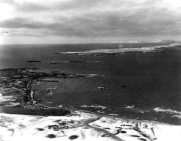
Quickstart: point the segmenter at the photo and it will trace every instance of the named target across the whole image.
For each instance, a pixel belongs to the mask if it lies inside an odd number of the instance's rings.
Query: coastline
[[[30,140],[34,139],[49,140],[49,139],[54,140],[83,140],[87,141],[92,139],[102,141],[110,140],[125,141],[127,140],[132,141],[155,141],[171,140],[178,141],[181,139],[181,135],[179,131],[181,127],[180,125],[175,125],[153,121],[143,120],[138,120],[126,118],[114,117],[116,116],[103,115],[81,110],[75,110],[62,108],[50,107],[39,104],[34,98],[34,92],[32,89],[33,79],[27,83],[26,87],[27,105],[24,107],[27,113],[21,114],[14,114],[0,113],[0,139],[5,141],[7,140],[11,141],[16,140],[22,140],[26,139]],[[27,111],[31,111],[35,109],[39,109],[39,112],[45,110],[59,110],[55,112],[60,112],[59,115],[52,115],[47,112],[44,114],[35,112],[34,111],[32,115]]]
[[[59,79],[66,79],[91,78],[97,76],[103,77],[99,74],[68,74],[58,71],[46,72],[36,71],[38,68],[10,68],[0,70],[1,75],[0,92],[1,111],[0,116],[0,140],[30,140],[34,139],[36,140],[40,139],[47,140],[51,139],[56,140],[101,140],[138,141],[165,141],[169,140],[180,141],[181,137],[180,131],[181,125],[177,125],[149,120],[140,120],[118,117],[113,114],[112,116],[90,112],[88,111],[69,109],[63,106],[61,107],[52,107],[45,105],[38,101],[37,97],[33,97],[36,93],[35,88],[31,88],[33,84],[45,82],[50,84],[59,82]],[[129,49],[122,50],[121,48],[117,50],[100,50],[96,50],[88,52],[80,52],[92,55],[97,54],[109,54],[129,52]],[[181,115],[179,111],[168,109],[154,108],[155,112],[164,112],[177,114]],[[104,109],[104,106],[99,105],[95,107],[95,105],[81,105],[86,108],[89,107],[100,109]],[[95,89],[103,90],[107,90],[106,87],[100,85]],[[51,93],[51,88],[49,92],[48,88],[41,93],[47,94],[44,92]],[[135,105],[127,105],[127,109],[133,108]],[[9,112],[3,111],[3,106],[9,110]],[[146,51],[148,48],[143,48],[139,51]],[[69,62],[70,63],[81,63],[79,62]],[[46,86],[40,89],[45,89]],[[41,86],[40,84],[35,87]]]
[[[159,51],[159,49],[169,48],[176,47],[180,47],[181,44],[179,43],[172,43],[174,44],[164,45],[155,46],[151,47],[152,46],[137,48],[126,48],[110,49],[98,49],[86,51],[78,52],[56,52],[51,54],[76,54],[82,56],[88,55],[92,56],[96,56],[111,55],[121,54],[125,53],[136,52],[144,52],[142,53],[152,52]]]
[[[65,81],[73,80],[80,81],[77,79],[83,79],[88,78],[92,79],[92,77],[106,77],[99,74],[67,74],[56,71],[54,72],[37,72],[35,68],[10,68],[1,70],[1,89],[0,93],[2,93],[0,98],[2,110],[6,113],[13,114],[23,114],[49,116],[53,115],[60,116],[70,112],[67,106],[63,104],[59,106],[50,104],[45,101],[41,101],[44,95],[51,99],[53,93],[54,93],[53,89],[57,87]],[[112,114],[112,116],[120,117],[124,117],[124,116],[113,114],[115,113],[106,112],[107,107],[99,105],[94,104],[90,105],[80,105],[80,108],[74,107],[77,110],[86,110],[91,111],[97,114],[107,115]],[[143,119],[158,121],[174,124],[180,124],[179,118],[173,117],[172,114],[168,115],[170,113],[166,114],[172,118],[164,120],[157,119],[145,118],[128,117],[128,118],[144,120]],[[152,113],[157,115],[164,116],[164,110],[162,113],[159,111],[155,111],[156,107],[153,111],[150,110],[150,114],[141,110],[141,116],[148,116]],[[133,107],[125,106],[125,112],[127,110],[140,110]],[[176,113],[172,113],[176,116],[179,115]],[[58,88],[57,91],[61,91]],[[61,80],[61,83],[58,82]],[[70,106],[71,110],[73,110]]]

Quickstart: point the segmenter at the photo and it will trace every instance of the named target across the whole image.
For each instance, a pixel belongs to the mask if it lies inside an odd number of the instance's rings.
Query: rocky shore
[[[32,88],[32,84],[44,81],[47,82],[58,82],[58,80],[54,80],[55,78],[62,79],[91,77],[97,76],[99,74],[68,74],[61,72],[57,71],[49,72],[41,72],[35,71],[39,69],[37,68],[11,68],[7,69],[4,69],[0,70],[0,77],[1,75],[0,84],[1,102],[1,106],[5,107],[5,110],[7,106],[10,106],[15,103],[18,103],[16,108],[16,112],[23,112],[22,115],[25,111],[26,115],[29,112],[23,109],[33,109],[37,115],[37,109],[41,109],[43,110],[39,114],[51,113],[52,109],[57,110],[57,108],[53,107],[49,107],[38,103],[37,99],[34,98],[34,91]],[[61,111],[62,109],[62,113],[64,116],[64,113],[69,113],[69,111],[64,109],[58,108],[58,112],[60,116]],[[7,110],[9,111],[7,112],[13,112],[14,114],[14,111]],[[9,97],[9,99],[6,98]],[[32,114],[32,112],[29,113]],[[48,111],[49,108],[49,113]]]

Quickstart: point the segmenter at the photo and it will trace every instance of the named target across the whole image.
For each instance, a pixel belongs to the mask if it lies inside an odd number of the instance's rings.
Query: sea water
[[[91,55],[79,55],[75,53],[71,54],[61,53],[62,52],[81,52],[99,49],[108,49],[131,48],[151,47],[161,45],[163,44],[149,43],[121,44],[114,43],[116,44],[63,44],[59,45],[55,44],[30,45],[1,45],[0,50],[0,69],[9,68],[41,68],[37,71],[45,72],[58,71],[69,74],[97,74],[96,76],[85,78],[79,78],[59,79],[57,83],[51,85],[45,81],[38,85],[43,86],[45,90],[50,87],[54,87],[53,93],[46,96],[44,92],[36,93],[35,98],[42,99],[41,103],[50,106],[64,106],[81,110],[87,110],[98,113],[138,119],[143,119],[156,120],[166,122],[170,122],[173,120],[177,121],[177,124],[180,124],[180,120],[175,117],[181,115],[181,47],[163,48],[161,50],[148,52],[129,52],[117,54]],[[29,60],[37,60],[42,62],[26,62]]]

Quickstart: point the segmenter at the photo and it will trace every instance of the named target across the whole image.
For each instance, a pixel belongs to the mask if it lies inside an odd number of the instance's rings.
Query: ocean
[[[11,68],[39,68],[36,72],[46,72],[59,71],[68,74],[89,74],[91,77],[61,79],[53,78],[59,82],[38,82],[32,88],[36,90],[35,97],[40,103],[47,106],[58,107],[64,106],[70,108],[80,110],[87,110],[95,113],[145,120],[152,120],[177,124],[181,124],[180,116],[181,116],[181,46],[159,48],[153,51],[144,52],[140,51],[128,51],[120,53],[104,53],[94,54],[96,53],[85,54],[91,50],[104,49],[112,49],[112,50],[125,48],[127,49],[147,47],[149,48],[162,45],[166,46],[169,44],[163,43],[127,43],[123,44],[117,43],[113,43],[109,44],[52,44],[30,45],[0,45],[0,69]],[[82,52],[79,54],[75,53],[77,52]]]

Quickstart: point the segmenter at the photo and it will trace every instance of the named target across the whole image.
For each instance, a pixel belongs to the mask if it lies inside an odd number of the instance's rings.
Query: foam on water
[[[181,112],[176,110],[170,109],[171,108],[166,109],[158,107],[154,108],[154,111],[159,112],[163,112],[171,114],[177,114],[181,115]]]
[[[106,106],[96,105],[89,105],[91,106],[85,105],[80,106],[84,108],[90,108],[88,107],[101,109],[106,109]]]
[[[14,96],[3,96],[0,92],[0,102],[15,101],[14,100],[16,99],[12,97]]]

